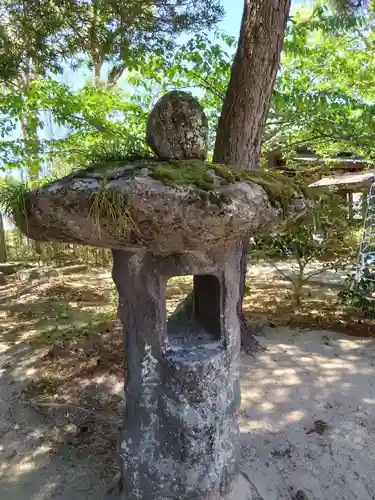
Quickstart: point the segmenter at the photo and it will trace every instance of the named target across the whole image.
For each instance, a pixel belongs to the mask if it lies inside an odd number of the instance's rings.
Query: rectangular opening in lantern
[[[205,344],[219,341],[221,337],[221,288],[220,283],[217,277],[213,275],[196,275],[192,276],[184,276],[174,277],[168,280],[166,289],[167,309],[167,334],[169,343],[187,346],[195,346],[199,344]]]

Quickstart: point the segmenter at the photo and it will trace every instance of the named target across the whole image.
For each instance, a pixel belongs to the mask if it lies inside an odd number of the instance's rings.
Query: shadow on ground
[[[241,374],[242,394],[242,405],[240,417],[242,440],[242,466],[263,497],[268,500],[292,499],[295,492],[302,489],[310,500],[354,499],[371,500],[375,494],[375,478],[373,474],[373,466],[375,459],[375,341],[367,339],[354,339],[330,332],[318,331],[294,331],[281,328],[265,330],[265,336],[258,339],[266,350],[258,354],[254,361],[244,355]]]
[[[117,470],[116,455],[116,443],[121,420],[124,367],[122,330],[114,319],[116,310],[114,288],[108,272],[92,271],[84,274],[35,280],[27,284],[15,279],[9,279],[8,284],[0,289],[0,472],[0,497],[9,500],[103,498],[105,489]]]
[[[12,281],[0,290],[0,496],[6,500],[104,500],[106,489],[117,471],[116,441],[121,423],[124,366],[121,329],[113,320],[115,312],[114,292],[109,273],[93,272],[82,275],[38,281],[25,285]],[[303,489],[310,500],[374,500],[375,480],[372,471],[375,458],[375,391],[373,385],[375,365],[375,342],[371,339],[354,339],[330,332],[290,330],[278,327],[265,329],[260,341],[266,349],[255,356],[242,355],[241,459],[242,467],[263,500],[291,500],[298,489]],[[191,283],[185,277],[180,283],[172,282],[168,292],[168,308],[173,308],[191,290]]]

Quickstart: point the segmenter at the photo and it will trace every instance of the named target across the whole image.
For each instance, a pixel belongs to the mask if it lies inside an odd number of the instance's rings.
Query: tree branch
[[[332,269],[332,264],[327,264],[320,269],[315,271],[313,271],[307,275],[306,274],[305,280],[309,280],[311,277],[320,275],[321,274],[329,269]]]
[[[293,281],[290,276],[289,276],[280,269],[271,261],[268,262],[272,265],[270,266],[274,267],[282,276],[288,280],[288,281],[293,282]]]
[[[225,96],[226,95],[221,94],[217,89],[204,78],[202,77],[198,74],[194,72],[193,75],[201,81],[203,86],[208,90],[209,90],[217,96],[222,100],[224,100]]]

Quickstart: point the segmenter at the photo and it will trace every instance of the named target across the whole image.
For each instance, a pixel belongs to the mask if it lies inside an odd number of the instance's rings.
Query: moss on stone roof
[[[149,176],[171,187],[192,185],[203,191],[213,191],[221,185],[239,182],[251,182],[260,185],[267,193],[271,201],[278,203],[285,211],[293,199],[297,196],[311,197],[307,187],[302,186],[293,180],[278,172],[269,170],[240,170],[226,165],[204,162],[196,160],[187,160],[181,161],[172,160],[165,162],[153,162]]]

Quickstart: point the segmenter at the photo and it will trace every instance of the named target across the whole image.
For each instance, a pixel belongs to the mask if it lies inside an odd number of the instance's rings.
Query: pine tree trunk
[[[5,237],[5,232],[3,218],[2,214],[0,212],[0,262],[5,263],[7,260],[6,244]]]
[[[245,0],[239,41],[236,55],[233,63],[230,80],[219,121],[213,158],[214,162],[230,164],[242,169],[254,169],[259,167],[261,142],[263,130],[267,114],[272,90],[274,85],[282,48],[285,28],[290,8],[290,0]],[[244,293],[249,243],[245,241],[243,245],[243,252],[241,261],[242,275],[240,286],[241,299],[238,305],[239,314],[242,320],[242,327],[241,331],[243,348],[248,352],[256,349],[257,343],[246,323],[242,306]]]
[[[227,163],[245,169],[258,168],[262,134],[271,95],[277,73],[284,36],[284,31],[290,8],[290,0],[245,0],[240,36],[236,55],[233,63],[230,80],[218,125],[214,155],[214,161]]]

